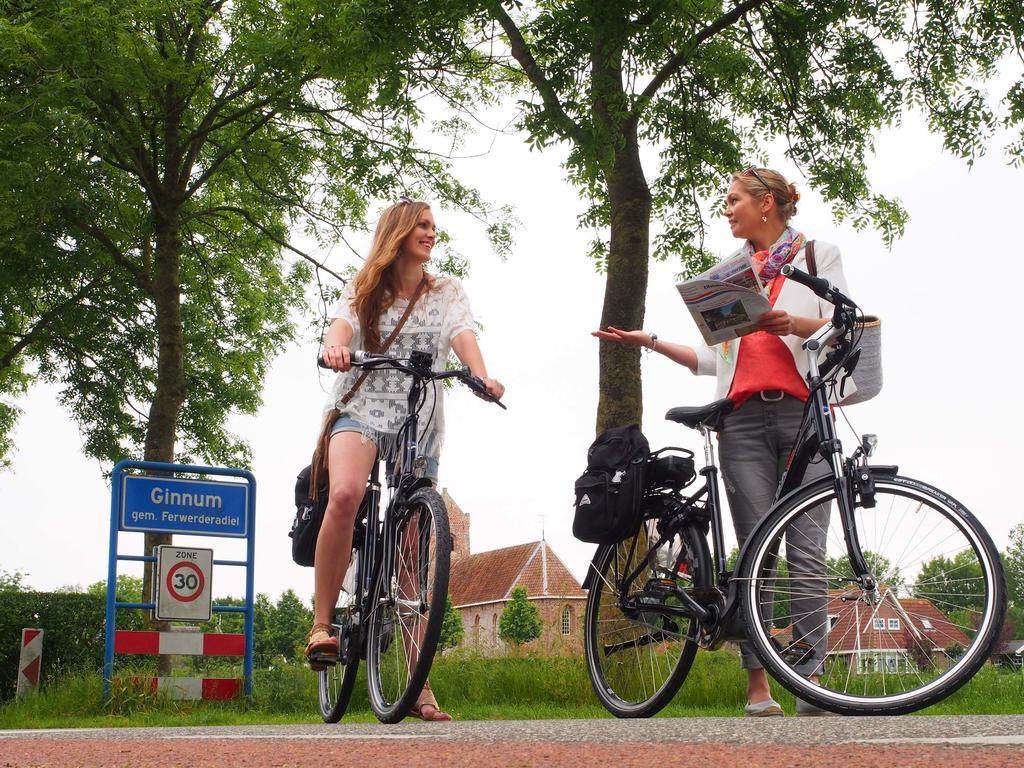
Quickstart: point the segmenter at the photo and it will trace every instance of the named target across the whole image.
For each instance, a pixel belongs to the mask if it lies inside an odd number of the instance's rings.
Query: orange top
[[[750,397],[764,390],[780,390],[805,402],[809,395],[808,388],[799,373],[792,355],[779,336],[762,331],[758,331],[744,336],[739,348],[734,375],[727,397],[734,402],[736,409]],[[780,275],[772,280],[769,289],[769,303],[774,306],[786,278]]]

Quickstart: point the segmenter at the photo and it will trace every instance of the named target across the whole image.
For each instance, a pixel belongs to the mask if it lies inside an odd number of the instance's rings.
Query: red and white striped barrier
[[[39,683],[42,652],[43,630],[35,628],[23,628],[17,679],[16,696],[20,697],[37,689]]]
[[[117,630],[115,634],[115,653],[123,654],[214,656],[245,656],[245,634],[138,631]],[[131,677],[131,685],[147,687],[152,694],[162,694],[174,700],[226,700],[238,697],[241,690],[240,679],[230,678],[163,677],[147,678]]]
[[[175,655],[208,656],[244,656],[245,634],[138,631],[127,631],[117,630],[115,634],[115,653],[122,654]]]
[[[133,686],[140,686],[148,689],[151,694],[162,694],[173,700],[230,700],[239,696],[241,690],[241,680],[232,678],[163,677],[145,678],[133,677],[131,678],[114,678],[115,684],[129,682]]]

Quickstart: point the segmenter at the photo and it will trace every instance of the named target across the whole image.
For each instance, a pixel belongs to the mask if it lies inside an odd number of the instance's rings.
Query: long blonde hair
[[[419,201],[407,201],[403,200],[386,209],[378,222],[370,252],[363,266],[354,278],[354,298],[352,303],[361,327],[364,350],[379,353],[382,341],[379,325],[379,317],[393,304],[398,286],[395,265],[398,259],[402,242],[415,228],[423,211],[429,209],[429,204]]]
[[[426,202],[404,199],[385,210],[378,222],[369,254],[354,280],[354,297],[352,301],[362,332],[362,344],[365,351],[379,352],[382,345],[379,323],[380,317],[394,302],[398,286],[395,265],[400,255],[401,244],[415,228],[423,211],[431,208]],[[322,479],[328,476],[327,457],[333,423],[341,412],[335,407],[328,413],[317,441],[311,465],[310,485],[311,497],[317,500]]]

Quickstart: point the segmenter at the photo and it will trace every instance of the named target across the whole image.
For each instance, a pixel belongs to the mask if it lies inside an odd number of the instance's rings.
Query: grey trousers
[[[726,417],[720,435],[720,451],[723,479],[740,549],[750,534],[770,508],[797,436],[803,413],[803,402],[788,395],[778,402],[766,402],[755,395]],[[806,653],[794,667],[805,676],[819,674],[825,657],[828,622],[825,551],[829,509],[824,505],[788,529],[784,554],[790,577],[797,579],[780,585],[791,598],[789,609],[780,618],[779,625],[792,627],[792,637]],[[741,643],[741,666],[747,670],[762,667],[755,654],[751,642]],[[805,482],[831,473],[828,465],[824,461],[808,465]],[[774,609],[769,594],[762,598],[762,615],[768,620]]]

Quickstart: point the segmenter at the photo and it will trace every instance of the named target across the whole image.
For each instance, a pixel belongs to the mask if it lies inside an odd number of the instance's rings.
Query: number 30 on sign
[[[170,546],[159,546],[155,548],[157,572],[157,585],[154,616],[157,620],[208,621],[212,614],[212,596],[211,581],[213,561],[213,550]]]

